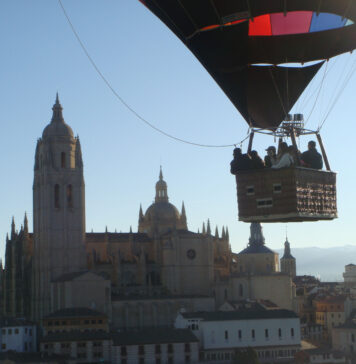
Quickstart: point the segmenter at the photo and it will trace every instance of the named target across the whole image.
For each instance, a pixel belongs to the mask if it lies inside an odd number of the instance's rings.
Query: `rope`
[[[350,81],[352,77],[356,70],[356,61],[355,59],[354,63],[349,72],[346,76],[344,81],[336,97],[326,115],[324,119],[321,123],[318,128],[318,131],[320,131],[330,114],[339,99],[344,91],[347,85]]]
[[[322,88],[327,72],[328,65],[328,61],[325,66],[323,77],[321,82],[320,85],[317,95],[311,110],[309,114],[305,123],[305,127],[308,122],[313,112],[319,98]]]
[[[74,35],[83,51],[96,72],[117,99],[134,115],[141,121],[148,126],[157,132],[167,137],[176,141],[194,146],[200,147],[211,148],[222,148],[233,147],[244,142],[248,137],[245,138],[238,142],[231,144],[218,145],[197,143],[180,138],[168,133],[154,125],[147,120],[142,116],[132,107],[119,95],[111,84],[101,71],[91,56],[88,51],[76,30],[70,18],[63,5],[62,0],[57,0],[69,25]]]

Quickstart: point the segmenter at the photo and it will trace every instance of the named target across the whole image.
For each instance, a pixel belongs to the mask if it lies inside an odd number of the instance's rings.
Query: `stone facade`
[[[11,237],[7,239],[6,258],[3,282],[3,311],[6,315],[31,317],[38,320],[56,310],[78,307],[94,308],[106,314],[115,327],[126,329],[153,326],[170,326],[179,309],[212,311],[229,299],[269,299],[283,308],[292,309],[294,302],[295,294],[290,275],[279,272],[278,254],[266,247],[260,223],[253,223],[248,247],[238,254],[231,252],[228,229],[224,227],[219,235],[218,229],[212,234],[209,220],[199,233],[188,230],[187,218],[184,202],[180,211],[169,202],[167,186],[161,168],[155,190],[155,201],[144,213],[141,206],[138,215],[138,230],[121,233],[105,232],[85,233],[85,191],[81,150],[79,138],[74,138],[72,130],[63,120],[62,108],[57,96],[52,119],[37,142],[33,191],[33,235],[28,232],[27,221],[18,233],[13,223]]]

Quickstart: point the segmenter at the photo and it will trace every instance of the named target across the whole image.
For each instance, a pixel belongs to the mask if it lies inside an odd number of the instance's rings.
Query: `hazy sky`
[[[145,210],[152,204],[160,163],[167,183],[170,201],[180,209],[184,199],[189,229],[196,232],[209,217],[214,232],[216,225],[229,227],[231,244],[234,251],[242,250],[248,242],[249,225],[237,221],[236,188],[234,178],[228,171],[233,148],[199,148],[175,142],[147,127],[122,105],[98,76],[75,39],[56,0],[1,0],[0,5],[0,42],[1,46],[0,91],[1,164],[0,221],[1,255],[4,248],[6,232],[10,230],[11,215],[19,225],[26,210],[32,227],[32,189],[34,156],[36,141],[51,118],[51,108],[58,90],[63,107],[64,118],[81,140],[85,167],[87,231],[104,231],[107,224],[109,231],[128,231],[131,225],[136,232],[140,202]],[[100,69],[120,95],[140,114],[158,127],[178,137],[203,144],[233,144],[244,138],[248,131],[247,124],[201,65],[177,38],[137,0],[63,0],[64,5],[88,50]],[[288,236],[292,247],[313,246],[328,247],[356,243],[355,225],[355,167],[353,126],[355,118],[355,102],[356,86],[354,77],[346,87],[322,129],[322,135],[332,169],[338,172],[338,201],[339,219],[331,222],[288,223]],[[343,86],[342,81],[355,63],[356,56],[347,54],[329,62],[322,90],[317,92],[324,73],[324,67],[294,110],[308,115],[319,93],[317,104],[307,126],[315,129],[328,111],[332,101]],[[280,248],[285,241],[286,224],[263,224],[266,243],[273,248]],[[262,155],[265,148],[275,141],[257,135],[255,147]],[[309,139],[300,140],[300,146],[303,151]]]

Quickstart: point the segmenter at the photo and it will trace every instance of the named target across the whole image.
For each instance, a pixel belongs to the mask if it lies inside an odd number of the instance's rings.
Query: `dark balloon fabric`
[[[322,65],[323,61],[340,54],[354,50],[356,46],[356,0],[199,0],[140,0],[178,36],[199,60],[251,126],[273,129],[279,125]],[[309,67],[284,67],[276,66],[284,63],[304,63],[318,60],[322,61]]]

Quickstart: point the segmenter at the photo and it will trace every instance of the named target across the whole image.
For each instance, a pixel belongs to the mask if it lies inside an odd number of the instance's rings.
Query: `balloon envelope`
[[[322,65],[323,61],[356,48],[356,0],[186,0],[140,0],[177,35],[200,61],[251,126],[273,129],[279,125]],[[303,67],[277,66],[284,63],[303,63],[320,60],[320,62],[311,66]]]

